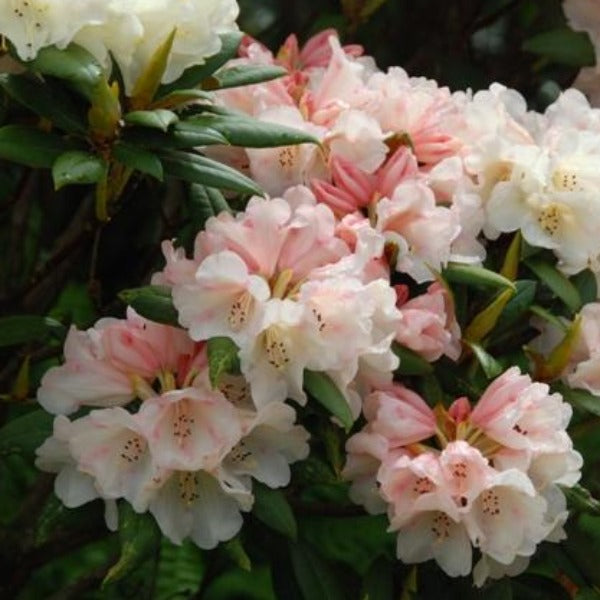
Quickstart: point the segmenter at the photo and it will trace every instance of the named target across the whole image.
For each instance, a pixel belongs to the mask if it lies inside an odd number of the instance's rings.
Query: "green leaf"
[[[166,132],[170,126],[179,120],[177,115],[172,111],[164,109],[156,109],[154,110],[140,110],[127,113],[123,118],[124,122],[130,125],[158,129]]]
[[[19,454],[27,456],[33,456],[35,451],[52,433],[52,425],[54,420],[54,416],[41,409],[38,409],[15,418],[10,421],[0,429],[0,456],[6,456],[12,454]]]
[[[367,600],[394,600],[394,592],[393,569],[392,564],[384,558],[380,557],[373,562],[366,574],[363,581],[363,597]]]
[[[155,50],[135,84],[131,93],[131,106],[135,109],[144,109],[149,106],[151,102],[154,98],[160,86],[161,80],[165,72],[177,30],[175,27]]]
[[[206,59],[204,64],[191,67],[185,70],[181,76],[175,81],[169,84],[160,86],[156,95],[157,98],[162,98],[175,91],[184,90],[194,88],[232,58],[236,55],[238,48],[244,34],[236,31],[227,33],[220,36],[221,42],[221,48],[218,53]]]
[[[198,590],[206,569],[203,552],[190,540],[186,540],[180,545],[174,545],[163,536],[160,551],[160,559],[158,565],[154,598],[161,600],[185,598],[191,598]]]
[[[571,281],[578,291],[583,305],[596,301],[598,297],[598,288],[596,278],[594,274],[591,270],[587,269],[580,272],[571,278]]]
[[[564,400],[576,407],[588,413],[600,416],[600,397],[584,389],[574,389],[567,385],[561,382],[555,382],[552,388],[563,396]]]
[[[537,282],[532,280],[519,280],[515,282],[516,288],[516,293],[509,301],[506,305],[496,324],[497,331],[505,331],[509,328],[520,318],[525,315],[533,303],[537,288]]]
[[[125,129],[122,133],[122,140],[128,144],[140,147],[158,150],[188,148],[192,148],[197,146],[220,145],[228,145],[228,142],[222,134],[214,130],[199,127],[191,128],[178,121],[167,133],[154,129],[135,127]]]
[[[446,269],[442,272],[442,276],[449,282],[461,283],[469,286],[482,287],[507,288],[515,290],[515,284],[505,277],[497,273],[481,267],[457,263],[449,263]]]
[[[344,563],[362,575],[366,573],[374,560],[382,556],[393,558],[395,536],[387,531],[389,523],[385,515],[366,515],[349,517],[299,516],[298,523],[300,536],[318,549],[320,554],[328,560]]]
[[[266,525],[272,529],[293,540],[296,540],[298,531],[295,517],[291,508],[285,496],[281,490],[272,489],[255,480],[252,488],[255,499],[252,511],[255,516]]]
[[[517,278],[521,249],[522,236],[519,230],[514,235],[506,254],[500,273],[509,280],[513,281]]]
[[[137,313],[146,318],[155,322],[169,325],[178,326],[178,314],[173,304],[170,287],[164,286],[149,285],[143,287],[124,290],[119,293],[119,298],[125,303],[132,307]]]
[[[162,108],[175,108],[187,103],[199,100],[213,100],[213,96],[208,92],[197,89],[185,89],[172,92],[152,103],[149,108],[153,109]]]
[[[565,276],[552,265],[538,258],[530,258],[524,261],[526,265],[538,278],[543,283],[573,312],[577,312],[581,308],[582,304],[581,298],[577,289]]]
[[[192,153],[173,151],[164,151],[160,155],[166,174],[194,183],[198,183],[206,186],[230,190],[244,194],[264,196],[264,193],[256,183],[236,170],[214,160]]]
[[[73,149],[73,145],[67,142],[57,135],[52,133],[44,132],[36,128],[18,125],[8,125],[0,128],[0,158],[35,168],[51,168],[56,159],[65,152]]]
[[[559,318],[543,307],[538,305],[533,305],[528,309],[531,313],[552,324],[559,329],[565,331],[567,330],[567,323],[564,322]]]
[[[220,70],[202,82],[202,87],[209,90],[230,88],[254,84],[269,81],[283,76],[287,74],[287,69],[274,65],[268,65],[248,65],[232,67]]]
[[[39,51],[35,59],[27,64],[28,69],[65,80],[69,82],[89,99],[92,99],[97,87],[106,77],[102,67],[90,52],[75,44],[71,44],[61,51],[54,46],[46,46]]]
[[[311,547],[303,543],[290,544],[291,559],[295,576],[305,600],[345,600],[346,596],[342,586],[327,563],[319,557]]]
[[[396,372],[401,375],[414,375],[421,376],[429,374],[433,372],[433,368],[431,364],[418,354],[412,350],[403,346],[396,342],[392,342],[392,349],[394,353],[400,360],[399,366]]]
[[[582,512],[597,516],[600,516],[600,501],[593,497],[589,490],[578,484],[571,487],[560,486],[567,500],[570,509],[578,512]]]
[[[137,570],[142,563],[152,556],[157,556],[160,544],[161,534],[154,518],[148,513],[140,514],[136,513],[128,502],[121,502],[119,506],[119,536],[121,544],[121,550],[119,559],[109,570],[102,583],[103,587],[109,584],[122,580]]]
[[[207,219],[217,215],[224,211],[231,213],[232,211],[223,195],[217,189],[202,186],[198,184],[191,184],[189,190],[189,200],[193,206],[195,225],[202,230]]]
[[[96,155],[81,151],[71,151],[62,154],[56,159],[52,167],[52,173],[55,191],[65,186],[77,184],[90,184],[99,182],[105,176],[107,169],[107,163],[100,157]]]
[[[222,134],[229,144],[236,146],[260,148],[279,146],[286,146],[304,143],[311,143],[318,144],[319,140],[311,134],[289,127],[240,115],[203,114],[194,116],[179,124],[177,131],[185,131],[186,126],[190,132],[195,128],[207,128],[217,131]]]
[[[466,328],[463,335],[466,341],[477,343],[487,336],[495,327],[506,305],[516,292],[512,289],[508,288],[503,290],[481,311],[475,316]]]
[[[14,99],[41,117],[51,121],[53,125],[68,132],[83,134],[87,131],[84,115],[74,105],[66,94],[57,86],[52,86],[30,77],[19,75],[2,75],[0,79],[0,86]]]
[[[591,66],[595,65],[595,57],[594,48],[588,35],[581,32],[577,32],[565,27],[543,32],[532,37],[525,41],[522,46],[522,50],[539,55],[558,63],[576,67]]]
[[[496,377],[504,370],[501,364],[493,357],[480,345],[478,343],[465,340],[464,342],[473,352],[488,379],[492,379]]]
[[[31,342],[38,342],[43,341],[50,333],[64,334],[64,328],[62,324],[54,319],[37,315],[18,315],[0,318],[0,347],[6,347],[23,344]]]
[[[239,373],[239,359],[238,355],[239,349],[233,340],[227,337],[215,337],[209,339],[207,343],[207,347],[209,370],[209,378],[213,388],[217,388],[223,375],[229,373]]]
[[[347,401],[344,396],[330,377],[325,373],[313,371],[306,369],[304,371],[303,387],[312,397],[329,411],[334,416],[341,422],[346,431],[350,430],[353,424],[354,420]]]
[[[164,176],[162,164],[156,154],[142,148],[122,142],[119,142],[113,146],[113,155],[116,160],[124,165],[142,173],[149,175],[162,182]]]
[[[230,562],[244,571],[248,572],[252,572],[252,563],[238,535],[223,544],[220,549],[226,556]]]

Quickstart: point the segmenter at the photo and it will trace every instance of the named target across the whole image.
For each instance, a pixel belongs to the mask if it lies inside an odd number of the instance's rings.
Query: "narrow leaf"
[[[163,76],[165,72],[177,30],[173,29],[163,42],[157,47],[149,61],[134,85],[131,95],[131,106],[135,109],[144,109],[149,106],[159,88]]]
[[[537,288],[537,282],[530,280],[519,280],[515,282],[517,293],[509,300],[501,314],[496,324],[497,331],[505,331],[511,326],[520,318],[526,315],[534,300]]]
[[[596,277],[594,273],[589,269],[582,271],[571,278],[571,281],[578,291],[583,305],[594,302],[598,299],[598,287]]]
[[[232,58],[236,55],[240,43],[243,36],[242,32],[230,32],[220,36],[221,42],[221,48],[218,53],[210,57],[201,65],[194,66],[186,69],[180,77],[174,82],[160,86],[156,96],[162,98],[173,92],[187,89],[194,88]]]
[[[584,389],[574,389],[567,385],[561,382],[555,382],[552,386],[554,390],[560,393],[564,399],[575,407],[588,413],[600,416],[600,397]]]
[[[546,360],[540,360],[539,357],[536,361],[536,369],[535,378],[544,381],[550,381],[560,376],[569,363],[572,354],[579,337],[581,326],[581,317],[579,314],[573,322],[569,325],[563,338],[559,344],[554,348]]]
[[[134,309],[137,313],[146,318],[153,321],[169,325],[178,326],[178,314],[173,304],[171,296],[171,288],[164,286],[149,285],[144,287],[125,290],[119,294],[119,298]]]
[[[208,340],[207,345],[209,372],[209,379],[214,389],[218,387],[222,376],[228,373],[235,373],[239,372],[239,359],[238,355],[239,349],[233,340],[227,337],[215,337]]]
[[[498,376],[503,370],[502,365],[493,357],[479,344],[465,339],[465,344],[470,348],[477,359],[488,379],[492,379]]]
[[[182,131],[187,126],[190,131],[194,128],[207,128],[220,132],[230,144],[236,146],[260,148],[278,146],[285,146],[306,143],[313,143],[318,144],[319,140],[309,133],[289,127],[240,115],[202,114],[190,118],[180,124],[177,131]]]
[[[149,558],[157,555],[160,545],[161,533],[153,517],[148,513],[140,514],[136,513],[128,502],[121,502],[119,509],[119,536],[121,544],[121,549],[119,559],[110,569],[102,582],[102,587],[122,580],[134,572]]]
[[[505,307],[515,293],[514,289],[508,288],[499,293],[484,309],[475,316],[464,331],[464,340],[471,342],[479,342],[489,334],[493,330]]]
[[[600,501],[593,497],[589,490],[580,485],[577,484],[572,487],[560,486],[568,502],[569,508],[577,512],[583,512],[597,516],[600,516]]]
[[[158,109],[154,110],[140,110],[127,113],[123,118],[124,122],[130,125],[136,125],[141,127],[145,127],[162,130],[166,132],[170,126],[178,121],[178,116],[172,111],[164,109]]]
[[[515,290],[514,283],[502,275],[481,267],[457,263],[449,263],[446,269],[442,272],[442,276],[447,280],[451,282],[460,283],[471,286],[480,287],[509,288]]]
[[[399,357],[400,363],[396,372],[401,375],[414,375],[421,376],[433,373],[433,366],[421,356],[412,350],[403,346],[395,341],[392,345],[392,349],[395,355]]]
[[[263,191],[253,181],[236,170],[211,159],[196,154],[173,151],[165,151],[160,155],[165,171],[169,175],[194,183],[199,183],[206,186],[227,189],[244,194],[263,195]]]
[[[513,281],[517,278],[519,263],[520,261],[522,237],[520,231],[517,231],[514,236],[508,249],[500,272],[503,276],[512,281]]]
[[[55,189],[58,190],[68,185],[79,184],[87,184],[96,183],[102,179],[106,172],[107,166],[105,161],[99,156],[85,152],[79,151],[71,151],[60,155],[53,164],[52,173]]]
[[[204,228],[205,223],[210,217],[215,216],[224,211],[231,212],[230,208],[222,194],[217,190],[213,188],[208,188],[198,184],[190,184],[188,196],[190,211],[195,228],[199,230]]]
[[[339,420],[348,432],[352,426],[354,419],[346,399],[330,377],[325,373],[312,371],[305,368],[303,385],[304,389],[317,401]]]
[[[179,107],[190,102],[194,102],[198,100],[212,100],[213,96],[208,92],[197,89],[186,89],[172,92],[151,103],[151,105],[147,108],[154,109],[162,108],[171,109]]]
[[[577,32],[565,27],[541,33],[525,41],[522,46],[523,50],[545,57],[557,63],[578,67],[595,65],[595,59],[594,48],[588,35],[582,32]]]
[[[566,331],[567,327],[564,321],[559,318],[543,307],[538,305],[533,305],[528,309],[531,313],[552,324],[559,329]]]
[[[293,512],[285,496],[281,490],[272,489],[257,481],[253,481],[253,491],[255,499],[252,511],[255,516],[266,525],[272,529],[294,540],[297,538],[298,528]]]
[[[192,148],[197,146],[220,145],[228,145],[228,142],[222,134],[216,131],[205,128],[190,128],[178,122],[166,133],[153,129],[137,127],[125,128],[122,133],[122,141],[132,145],[148,149],[161,150],[171,149]]]
[[[12,98],[40,116],[48,120],[55,126],[68,132],[83,134],[86,130],[86,124],[84,114],[72,103],[70,98],[57,86],[52,86],[31,77],[19,75],[2,75],[0,79],[0,85]]]
[[[268,65],[248,65],[232,67],[220,70],[202,82],[203,89],[209,90],[230,88],[254,84],[269,81],[283,76],[287,74],[287,69],[274,65]]]
[[[0,128],[0,158],[35,168],[51,168],[55,160],[62,154],[73,149],[73,145],[67,142],[55,134],[42,131],[38,129],[19,125],[8,125]]]
[[[538,258],[530,258],[525,261],[526,266],[544,283],[572,312],[576,312],[581,308],[582,304],[581,298],[577,289],[565,276],[552,265]]]
[[[0,347],[6,347],[23,344],[31,342],[38,342],[43,341],[46,337],[52,333],[56,333],[60,334],[64,333],[64,328],[61,323],[51,318],[35,315],[19,315],[0,318]]]
[[[116,160],[128,167],[140,172],[151,176],[162,182],[164,176],[162,164],[156,154],[142,148],[128,144],[123,142],[119,142],[113,146],[113,155]]]
[[[290,544],[290,550],[293,568],[297,580],[305,600],[344,600],[346,597],[341,584],[336,578],[329,565],[318,556],[307,544]]]
[[[37,409],[15,418],[10,421],[0,429],[0,457],[12,454],[20,454],[25,456],[32,457],[36,449],[51,435],[54,416],[41,409]]]

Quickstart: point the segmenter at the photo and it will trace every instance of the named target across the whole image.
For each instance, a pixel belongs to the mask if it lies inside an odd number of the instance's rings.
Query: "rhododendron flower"
[[[433,283],[428,289],[426,293],[399,304],[401,317],[397,330],[396,340],[422,356],[427,360],[431,362],[439,359],[443,354],[456,361],[461,355],[460,328],[453,313],[453,307],[447,291],[440,283]]]

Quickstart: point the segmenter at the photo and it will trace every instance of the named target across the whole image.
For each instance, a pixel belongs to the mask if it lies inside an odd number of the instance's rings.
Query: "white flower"
[[[32,60],[43,47],[55,45],[62,49],[71,42],[79,30],[88,25],[95,25],[103,23],[107,19],[109,8],[106,0],[70,0],[66,2],[62,0],[4,0],[0,5],[0,34],[6,36],[15,47],[20,58],[24,60]]]

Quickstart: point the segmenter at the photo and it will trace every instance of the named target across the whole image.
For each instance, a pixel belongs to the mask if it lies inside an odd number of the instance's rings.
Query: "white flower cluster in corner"
[[[40,49],[53,45],[62,48],[73,42],[85,47],[108,69],[110,62],[110,54],[114,57],[122,74],[127,93],[131,91],[137,79],[157,48],[176,29],[173,47],[162,83],[168,83],[178,78],[187,67],[204,63],[204,58],[220,51],[220,34],[237,29],[235,23],[239,10],[235,0],[180,0],[176,3],[165,0],[131,0],[127,2],[115,0],[7,0],[0,4],[0,33],[13,44],[20,58],[27,61],[35,58]]]

